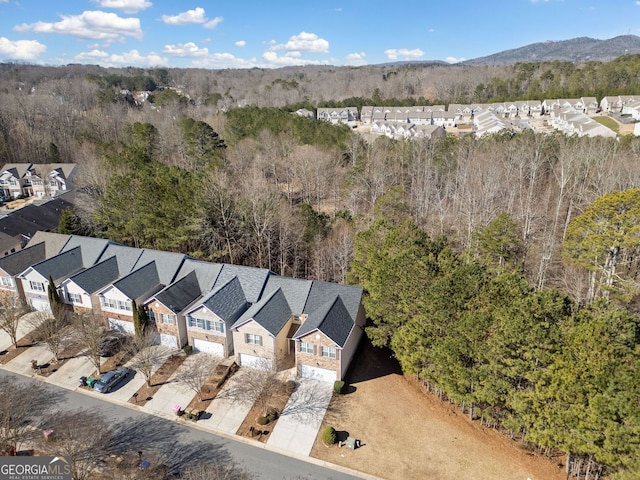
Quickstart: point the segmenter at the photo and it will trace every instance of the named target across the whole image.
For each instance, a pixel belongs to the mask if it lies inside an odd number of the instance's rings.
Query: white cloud
[[[242,40],[238,40],[240,41],[236,41],[235,44],[238,47],[242,47],[246,46],[246,41]]]
[[[193,42],[189,42],[184,44],[181,43],[173,45],[164,45],[163,53],[181,57],[200,57],[207,56],[209,52],[207,48],[200,48]]]
[[[450,56],[445,58],[445,61],[452,64],[462,62],[466,60],[465,58],[458,58]]]
[[[103,8],[110,8],[117,9],[121,10],[126,13],[135,13],[142,10],[146,9],[152,6],[152,2],[145,0],[92,0],[92,2]]]
[[[197,7],[194,9],[185,11],[180,13],[176,15],[162,15],[161,19],[165,24],[172,25],[204,24],[207,20],[205,9],[201,7]]]
[[[0,57],[11,59],[17,59],[30,60],[34,59],[46,51],[46,46],[35,40],[22,40],[12,41],[4,37],[0,37]]]
[[[411,49],[413,50],[405,49],[389,49],[384,52],[389,60],[395,60],[399,59],[408,60],[412,59],[421,58],[424,54],[423,50],[417,49]]]
[[[223,17],[217,17],[213,19],[205,23],[204,23],[203,27],[209,29],[215,29],[219,23],[223,22]]]
[[[430,33],[434,33],[435,31],[435,29],[433,28],[429,28],[428,31]]]
[[[255,58],[251,59],[246,59],[238,58],[231,54],[227,53],[214,53],[204,57],[192,61],[192,66],[200,68],[227,68],[231,69],[252,68],[258,66]]]
[[[348,65],[357,66],[365,65],[367,63],[365,59],[366,55],[363,51],[358,53],[351,53],[345,56]]]
[[[123,18],[114,13],[109,13],[101,11],[86,11],[78,15],[60,15],[61,21],[53,23],[39,21],[31,24],[24,23],[13,28],[14,31],[23,32],[50,33],[64,34],[82,38],[110,41],[120,40],[127,36],[141,39],[143,35],[138,18]]]
[[[95,50],[78,54],[73,58],[77,61],[86,63],[99,61],[99,64],[103,66],[155,66],[168,64],[168,59],[153,52],[146,55],[141,55],[137,50],[133,49],[128,52],[124,52],[120,54],[109,54],[103,51]]]
[[[315,34],[306,32],[302,32],[298,35],[291,36],[288,43],[272,45],[271,50],[278,50],[301,51],[319,53],[327,53],[329,49],[329,43],[327,40],[320,38]]]
[[[274,68],[286,66],[311,65],[318,65],[325,64],[328,62],[323,62],[305,59],[301,58],[300,52],[295,51],[293,52],[289,52],[281,57],[274,51],[265,51],[261,57],[268,63],[262,67],[269,68]]]

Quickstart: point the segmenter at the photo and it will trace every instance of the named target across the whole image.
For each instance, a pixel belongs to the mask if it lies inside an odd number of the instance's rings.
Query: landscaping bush
[[[329,426],[323,430],[322,437],[322,442],[328,445],[332,445],[336,443],[337,437],[336,431],[333,427]]]
[[[334,392],[338,394],[342,393],[343,389],[344,389],[345,383],[344,381],[335,381],[334,384]]]
[[[297,383],[293,380],[288,380],[285,385],[286,393],[289,395],[291,395],[295,390],[297,386]]]
[[[190,345],[188,344],[183,347],[183,351],[186,355],[190,355],[193,351],[193,347]]]
[[[269,423],[270,422],[277,420],[279,416],[279,412],[274,408],[270,408],[266,416],[266,417]]]
[[[258,417],[257,422],[260,425],[266,425],[270,422],[269,421],[268,417],[263,416],[259,416],[261,417]]]

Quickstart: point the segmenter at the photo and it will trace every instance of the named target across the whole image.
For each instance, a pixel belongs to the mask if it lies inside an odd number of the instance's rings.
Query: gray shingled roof
[[[44,260],[46,251],[44,243],[39,243],[4,257],[0,258],[0,268],[10,275],[14,276],[21,273],[31,266]]]
[[[177,275],[177,279],[191,272],[195,272],[198,282],[200,290],[205,295],[212,290],[214,286],[222,268],[222,264],[206,262],[187,257],[182,265]]]
[[[39,205],[31,204],[23,207],[12,212],[8,215],[0,219],[0,231],[12,236],[22,234],[28,237],[32,237],[38,231],[49,231],[57,228],[62,211],[66,208],[74,206],[71,203],[59,197],[57,197]]]
[[[61,251],[62,252],[70,250],[80,245],[84,266],[91,266],[95,264],[101,256],[108,245],[112,243],[110,240],[83,236],[72,235],[64,246]]]
[[[41,231],[37,231],[26,245],[28,247],[40,243],[45,243],[45,255],[47,259],[58,254],[69,240],[70,235]]]
[[[113,256],[84,270],[68,278],[72,281],[86,292],[91,294],[116,280],[119,276],[117,258]]]
[[[344,347],[346,341],[355,323],[350,319],[350,315],[340,296],[337,295],[313,311],[309,313],[307,318],[297,331],[293,338],[298,339],[316,330],[318,330],[323,333],[340,347]]]
[[[250,267],[227,264],[224,264],[214,286],[216,288],[226,283],[233,278],[237,276],[244,291],[245,296],[250,303],[256,303],[261,296],[265,286],[268,276],[274,274],[270,270],[261,268]]]
[[[264,290],[263,297],[280,288],[281,288],[293,313],[302,314],[309,295],[310,290],[312,286],[312,281],[279,276],[280,275],[271,275],[268,279]]]
[[[204,306],[219,317],[224,320],[232,318],[240,311],[244,311],[249,305],[243,291],[239,278],[235,277],[225,284],[214,290],[191,308],[192,312],[203,306]]]
[[[327,299],[331,299],[339,294],[350,316],[352,321],[356,322],[362,295],[362,287],[338,284],[314,280],[303,313],[310,313],[317,309],[327,301]]]
[[[117,260],[119,273],[123,276],[128,274],[132,271],[134,266],[144,251],[141,249],[135,248],[117,244],[111,243],[107,247],[100,258],[99,261],[115,256]]]
[[[78,271],[83,268],[81,251],[79,246],[73,249],[59,254],[53,257],[36,264],[31,267],[45,278],[51,277],[56,284],[62,279]]]
[[[264,328],[270,333],[275,336],[280,332],[287,322],[292,313],[284,294],[281,289],[277,289],[269,295],[264,297],[258,302],[251,306],[234,324],[232,328],[235,329],[252,319]]]
[[[128,275],[113,283],[113,285],[130,299],[135,300],[139,298],[142,295],[161,283],[158,274],[155,261],[151,261],[151,262],[134,271]]]
[[[179,313],[197,298],[200,296],[200,290],[195,272],[192,272],[169,285],[155,295],[154,298],[160,302],[175,313]]]
[[[173,282],[184,260],[187,256],[179,253],[167,252],[157,250],[145,249],[136,263],[133,268],[137,269],[141,266],[146,265],[150,262],[155,261],[158,275],[161,284],[168,285]]]

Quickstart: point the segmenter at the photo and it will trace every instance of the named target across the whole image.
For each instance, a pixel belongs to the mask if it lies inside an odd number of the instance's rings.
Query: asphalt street
[[[31,378],[25,377],[0,370],[0,377],[8,378],[13,382],[30,382],[39,383],[47,392],[46,398],[41,399],[49,404],[49,412],[45,415],[55,415],[56,411],[87,410],[102,417],[111,425],[116,433],[117,443],[121,453],[127,453],[140,451],[160,453],[168,466],[176,472],[190,463],[204,463],[213,461],[226,462],[232,461],[265,480],[285,480],[322,479],[343,480],[360,478],[305,461],[204,431],[186,424],[179,423],[105,401],[95,397],[75,392]],[[46,418],[42,418],[43,424],[46,425]]]

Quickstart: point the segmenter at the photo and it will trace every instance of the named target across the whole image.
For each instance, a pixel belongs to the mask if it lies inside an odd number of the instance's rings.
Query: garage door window
[[[322,346],[321,349],[321,356],[334,359],[336,358],[336,350],[334,347],[330,347]]]
[[[262,345],[262,336],[254,334],[245,334],[245,342],[248,344],[258,345]]]

